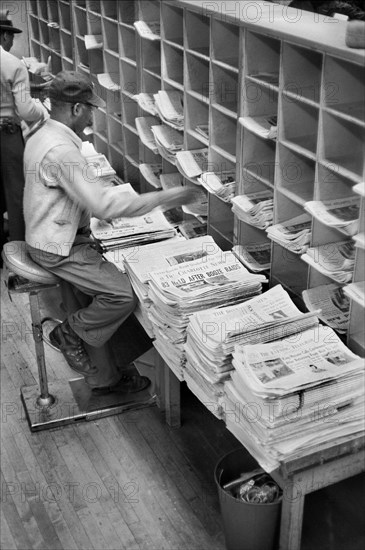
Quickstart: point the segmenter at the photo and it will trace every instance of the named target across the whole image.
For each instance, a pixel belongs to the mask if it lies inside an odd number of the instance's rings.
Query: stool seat
[[[3,260],[9,270],[18,275],[33,282],[41,284],[53,284],[58,283],[60,279],[34,262],[29,253],[27,243],[24,241],[12,241],[4,244],[2,254]]]

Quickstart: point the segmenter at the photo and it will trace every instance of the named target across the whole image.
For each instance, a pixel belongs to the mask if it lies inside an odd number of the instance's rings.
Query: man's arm
[[[200,189],[182,187],[173,189],[142,194],[135,197],[122,192],[122,186],[104,187],[99,177],[93,176],[92,163],[88,163],[76,148],[71,150],[69,146],[59,146],[50,151],[42,163],[43,173],[47,178],[49,186],[60,186],[80,207],[89,211],[94,216],[100,219],[112,219],[122,217],[132,217],[146,214],[156,207],[161,206],[166,210],[183,204],[187,204],[196,200]]]
[[[36,102],[30,95],[30,87],[28,73],[24,64],[20,60],[18,66],[15,72],[12,87],[12,93],[14,98],[15,108],[19,117],[26,122],[32,122],[41,120],[48,114],[41,104]]]

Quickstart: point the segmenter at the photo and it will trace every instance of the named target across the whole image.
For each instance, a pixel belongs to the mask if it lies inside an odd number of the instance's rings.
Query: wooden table
[[[283,499],[280,530],[279,550],[299,550],[301,545],[301,537],[305,496],[308,494],[336,483],[365,471],[365,436],[350,437],[344,442],[343,438],[336,444],[332,443],[318,451],[296,459],[284,461],[279,468],[270,474],[283,490]],[[156,384],[158,396],[158,404],[165,417],[166,423],[173,428],[181,427],[180,404],[180,381],[156,351]]]

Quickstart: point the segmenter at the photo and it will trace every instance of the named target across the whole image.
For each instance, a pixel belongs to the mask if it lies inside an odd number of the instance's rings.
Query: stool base
[[[39,407],[39,386],[22,386],[21,391],[21,398],[29,425],[32,432],[55,428],[76,422],[89,421],[133,410],[155,405],[155,396],[150,394],[148,389],[134,394],[122,394],[112,393],[100,396],[93,393],[81,377],[67,382],[49,382],[49,394],[55,398],[54,403],[49,407]]]

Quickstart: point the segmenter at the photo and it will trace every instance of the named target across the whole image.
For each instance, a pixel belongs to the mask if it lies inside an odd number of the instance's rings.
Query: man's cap
[[[72,71],[60,71],[53,79],[49,88],[49,97],[51,99],[74,104],[79,103],[88,104],[97,107],[105,107],[105,103],[103,99],[98,96],[94,91],[94,85],[88,76],[80,72]]]
[[[0,30],[5,31],[7,31],[13,33],[21,33],[24,32],[20,29],[16,28],[13,26],[13,22],[8,18],[9,10],[1,10],[0,13]]]

